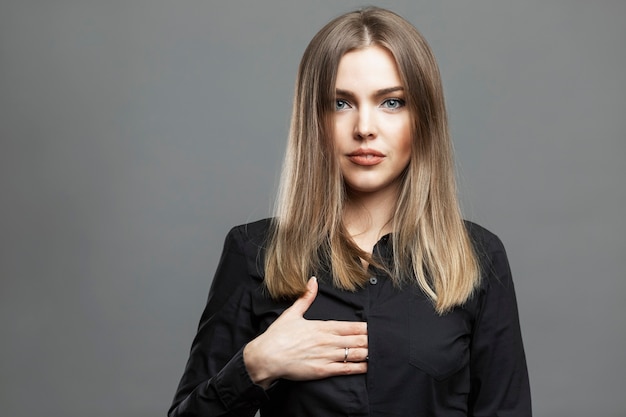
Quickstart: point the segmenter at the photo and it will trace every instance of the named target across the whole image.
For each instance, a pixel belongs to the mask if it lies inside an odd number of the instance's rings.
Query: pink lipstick
[[[370,166],[379,164],[385,158],[384,154],[375,150],[369,149],[359,149],[347,155],[348,159],[352,162],[358,165],[366,166]]]

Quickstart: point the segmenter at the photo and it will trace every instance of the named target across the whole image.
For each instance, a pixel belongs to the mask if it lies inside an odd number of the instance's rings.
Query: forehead
[[[379,46],[370,46],[346,53],[340,60],[337,71],[336,84],[336,89],[353,90],[359,90],[371,88],[377,89],[390,87],[401,86],[402,84],[397,65],[393,56],[387,49]]]

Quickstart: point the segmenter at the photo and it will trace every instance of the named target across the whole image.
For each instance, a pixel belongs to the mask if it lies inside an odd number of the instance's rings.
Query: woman
[[[530,416],[530,394],[514,291],[504,248],[498,238],[481,227],[462,220],[456,195],[452,154],[439,71],[428,45],[412,25],[391,12],[374,7],[342,15],[326,25],[309,43],[299,68],[290,135],[275,218],[236,227],[229,233],[185,371],[168,415],[172,416],[252,416],[260,409],[263,416]]]

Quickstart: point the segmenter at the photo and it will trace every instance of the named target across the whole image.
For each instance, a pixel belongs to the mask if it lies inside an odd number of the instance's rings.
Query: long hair
[[[480,277],[477,258],[462,218],[457,197],[451,141],[449,136],[444,98],[438,67],[429,46],[414,26],[393,12],[373,7],[344,14],[331,21],[316,34],[304,52],[298,71],[289,137],[282,173],[274,221],[269,238],[265,261],[265,284],[273,298],[292,298],[301,294],[310,275],[331,267],[335,287],[353,291],[364,284],[368,276],[359,259],[378,262],[354,244],[343,223],[343,209],[347,197],[344,182],[334,150],[332,131],[336,75],[340,59],[348,52],[375,45],[387,49],[395,59],[406,94],[406,102],[412,116],[412,146],[410,162],[403,176],[392,222],[393,261],[387,270],[396,284],[401,285],[407,278],[413,280],[432,301],[438,313],[443,314],[466,301],[478,284]]]

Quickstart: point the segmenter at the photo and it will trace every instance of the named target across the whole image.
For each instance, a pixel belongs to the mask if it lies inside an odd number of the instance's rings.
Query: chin
[[[385,190],[388,186],[380,184],[365,184],[361,183],[353,184],[348,183],[346,184],[348,191],[359,193],[374,193],[379,192]]]

